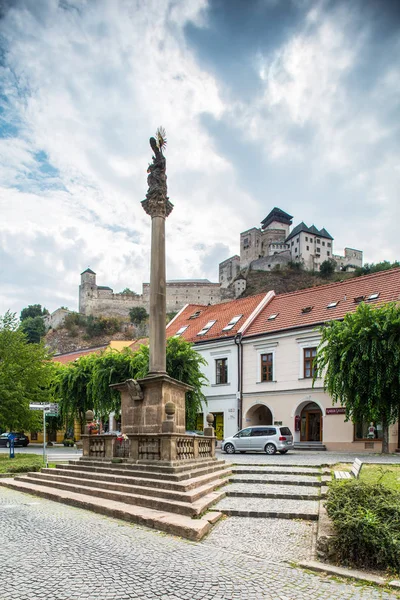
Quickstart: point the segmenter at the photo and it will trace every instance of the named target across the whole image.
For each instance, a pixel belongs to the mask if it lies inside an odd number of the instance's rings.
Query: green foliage
[[[88,338],[91,338],[107,334],[111,334],[115,333],[119,331],[121,327],[119,319],[115,317],[95,317],[91,315],[86,318],[85,330],[86,328],[86,334]]]
[[[117,293],[120,295],[127,295],[138,296],[138,294],[130,289],[131,288],[126,288],[122,291]]]
[[[400,573],[400,492],[394,491],[381,484],[370,484],[354,480],[343,482],[332,482],[328,494],[326,505],[328,515],[332,519],[336,534],[335,549],[339,561],[352,566],[364,568],[391,569]]]
[[[120,393],[110,388],[110,384],[122,382],[129,378],[138,379],[145,377],[148,373],[149,365],[149,350],[147,346],[141,346],[139,350],[133,353],[128,349],[118,352],[114,350],[107,350],[101,353],[84,356],[72,364],[58,366],[58,390],[62,415],[69,423],[76,415],[83,424],[85,410],[92,409],[99,415],[105,415],[112,411],[120,413]],[[193,349],[192,345],[179,338],[170,338],[167,343],[167,371],[169,375],[192,386],[193,390],[186,394],[186,409],[187,427],[195,428],[196,414],[201,407],[201,403],[205,398],[201,391],[202,387],[207,381],[201,371],[201,366],[206,364],[203,358]]]
[[[166,313],[166,323],[169,323],[178,313],[178,311],[173,311]]]
[[[49,314],[49,312],[46,308],[42,308],[41,304],[36,304],[34,305],[30,305],[22,310],[20,314],[20,321],[23,321],[28,318],[34,318],[39,316],[41,317]]]
[[[34,317],[28,317],[22,320],[20,327],[22,331],[26,334],[27,339],[29,343],[39,343],[44,336],[46,332],[45,323],[44,325],[43,317],[39,316]]]
[[[26,454],[18,453],[17,447],[15,450],[15,457],[10,460],[8,453],[0,455],[0,473],[15,473],[24,472],[39,471],[44,466],[42,457],[39,455]]]
[[[374,263],[369,264],[367,263],[362,267],[357,267],[354,273],[356,277],[377,272],[388,270],[393,268],[400,267],[400,262],[396,261],[392,263],[386,260],[379,263],[374,264]]]
[[[388,452],[388,425],[397,420],[400,402],[400,306],[391,303],[377,308],[361,302],[355,313],[348,313],[342,321],[332,321],[321,328],[322,338],[318,349],[316,361],[316,376],[324,376],[324,388],[330,394],[334,403],[339,402],[345,406],[347,419],[358,421],[362,420],[381,421],[383,426],[383,438],[382,452]]]
[[[80,314],[75,312],[72,312],[67,315],[66,316],[64,320],[63,325],[68,331],[70,331],[78,327],[84,327],[86,324],[86,317]]]
[[[328,278],[332,276],[335,271],[336,267],[336,263],[333,259],[329,259],[322,262],[320,266],[320,275],[324,278]]]
[[[287,266],[288,268],[289,269],[295,271],[300,271],[304,270],[304,266],[302,262],[298,261],[290,261]]]
[[[7,430],[33,430],[40,429],[40,414],[29,410],[29,403],[53,401],[52,388],[52,381],[54,373],[54,366],[47,351],[42,344],[29,344],[25,335],[18,326],[16,315],[8,312],[2,318],[0,315],[0,427]]]
[[[138,325],[142,323],[147,319],[148,315],[146,309],[143,307],[134,307],[130,309],[129,314],[130,320],[133,324]]]

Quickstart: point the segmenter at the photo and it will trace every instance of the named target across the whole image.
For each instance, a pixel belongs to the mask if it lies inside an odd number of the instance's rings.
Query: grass
[[[0,473],[13,473],[33,471],[39,471],[43,466],[43,459],[41,455],[36,455],[20,454],[16,453],[14,459],[10,459],[8,455],[0,455]]]
[[[400,465],[388,465],[366,464],[364,463],[361,470],[359,479],[364,482],[373,484],[376,483],[380,483],[385,486],[394,490],[400,491]],[[351,464],[343,464],[335,465],[334,470],[339,470],[350,471]]]

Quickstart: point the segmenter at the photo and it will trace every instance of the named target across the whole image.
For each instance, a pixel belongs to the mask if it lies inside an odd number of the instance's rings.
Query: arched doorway
[[[300,441],[317,442],[322,441],[323,426],[322,413],[321,409],[315,402],[309,402],[302,408],[300,415]]]
[[[246,426],[269,425],[273,425],[273,420],[272,413],[269,408],[265,405],[261,404],[256,404],[250,408],[247,412],[246,417]]]

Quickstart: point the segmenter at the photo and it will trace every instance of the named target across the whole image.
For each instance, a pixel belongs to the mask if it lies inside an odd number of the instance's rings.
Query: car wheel
[[[269,455],[274,455],[276,452],[276,447],[271,443],[270,443],[265,446],[265,452]]]
[[[225,443],[224,450],[227,454],[234,454],[235,452],[235,447],[230,443],[226,444]]]
[[[289,451],[285,450],[281,450],[280,452],[279,450],[280,454],[285,454]]]

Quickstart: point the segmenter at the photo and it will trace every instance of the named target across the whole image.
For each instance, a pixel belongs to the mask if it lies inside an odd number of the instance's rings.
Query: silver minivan
[[[243,429],[233,436],[222,441],[222,450],[229,454],[233,454],[237,451],[244,453],[247,451],[264,451],[271,456],[278,451],[282,454],[286,454],[289,449],[293,449],[294,445],[292,433],[288,427],[284,426],[255,426]]]

